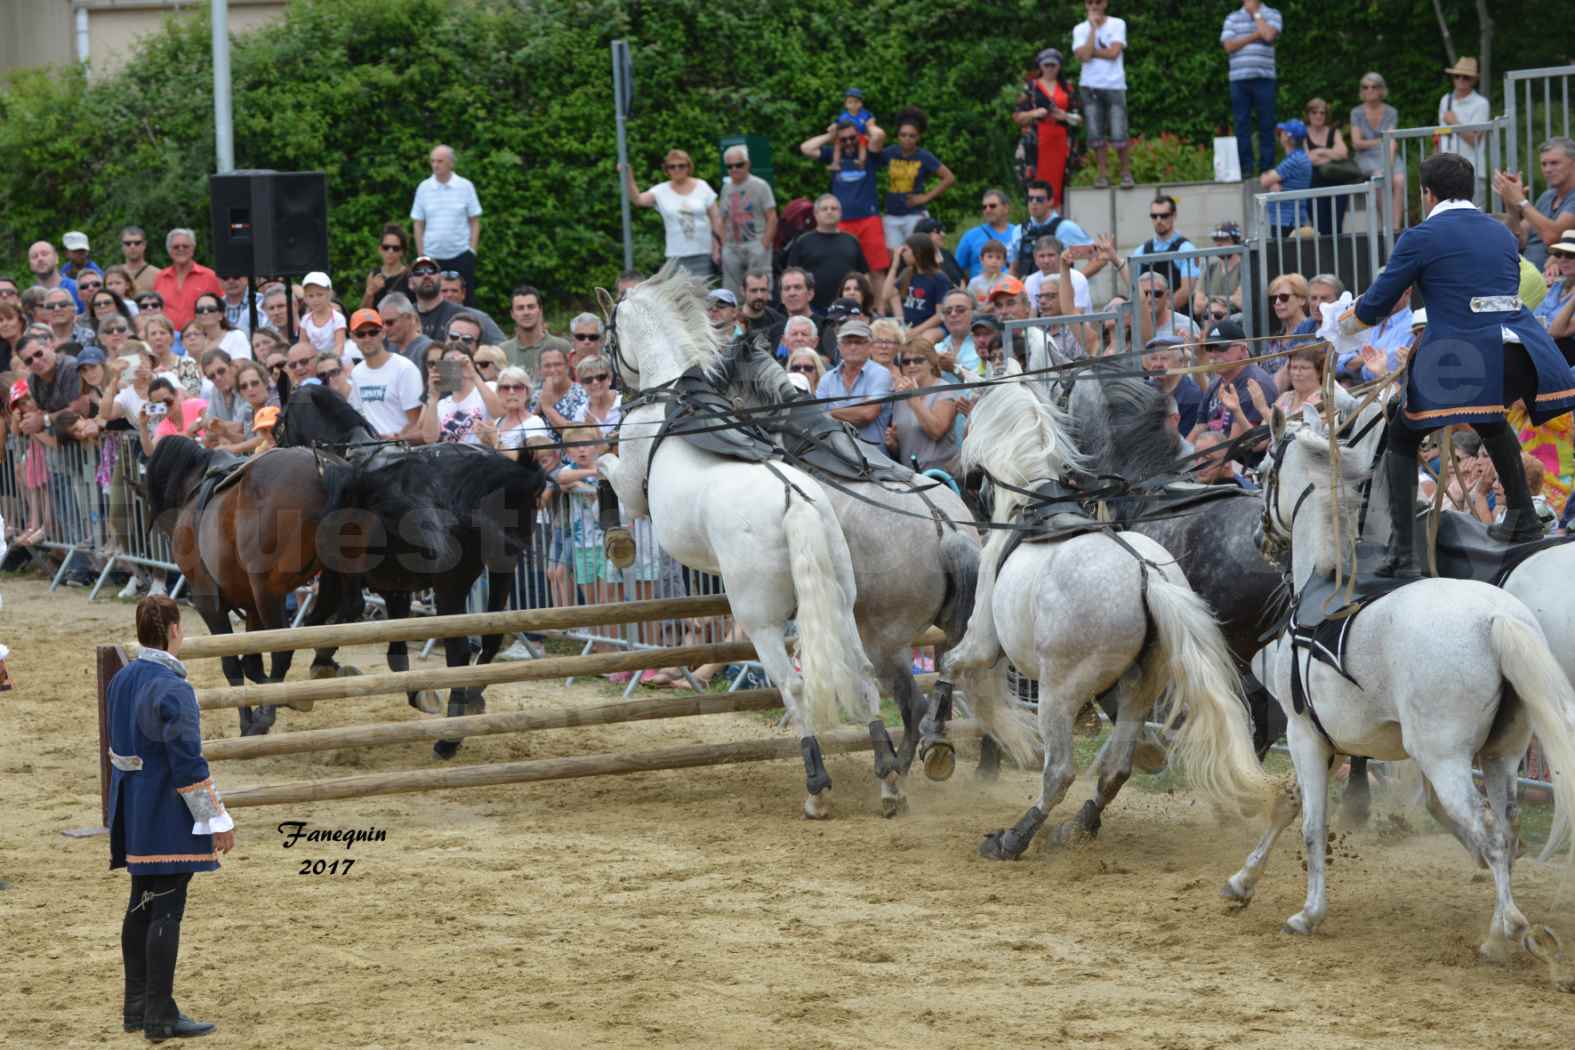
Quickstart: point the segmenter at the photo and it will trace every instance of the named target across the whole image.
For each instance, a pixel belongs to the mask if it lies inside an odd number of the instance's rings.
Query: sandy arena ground
[[[1575,998],[1552,991],[1543,968],[1521,955],[1506,970],[1473,956],[1491,911],[1492,884],[1428,821],[1408,836],[1351,835],[1335,850],[1329,919],[1311,940],[1279,932],[1303,896],[1297,839],[1282,844],[1251,909],[1229,912],[1217,891],[1248,850],[1255,828],[1222,828],[1189,798],[1129,790],[1111,811],[1099,842],[1080,850],[1034,850],[1019,864],[977,859],[980,834],[1013,821],[1034,796],[1036,776],[1017,770],[984,787],[963,766],[948,785],[910,777],[911,816],[882,821],[866,755],[831,758],[839,815],[824,825],[798,819],[803,772],[792,762],[238,810],[238,847],[219,871],[193,880],[176,992],[187,1013],[220,1023],[211,1047],[915,1047],[1075,1046],[1164,1047],[1569,1047]],[[61,830],[98,822],[93,642],[131,636],[130,606],[7,578],[0,631],[19,690],[0,695],[0,880],[0,1045],[15,1048],[133,1045],[120,1031],[119,928],[127,876],[108,872],[105,838],[66,839]],[[758,714],[472,740],[456,762],[478,762],[747,738],[777,732]],[[217,764],[220,788],[429,765],[426,744]],[[1551,922],[1575,945],[1570,895],[1557,907],[1554,872],[1526,862],[1517,870],[1518,901],[1533,921]],[[309,716],[281,710],[279,730],[421,716],[392,698],[322,704]],[[605,684],[495,687],[489,710],[609,701]],[[387,841],[344,848],[282,847],[279,821],[387,829]],[[349,875],[299,876],[302,859],[355,859]],[[234,713],[205,718],[208,737],[236,734]],[[216,660],[193,665],[197,684],[222,684]],[[368,669],[382,662],[359,650],[350,658]]]

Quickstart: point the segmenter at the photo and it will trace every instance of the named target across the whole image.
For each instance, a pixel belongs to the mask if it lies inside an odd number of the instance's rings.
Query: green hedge
[[[953,225],[973,218],[980,189],[1009,182],[1015,134],[1007,104],[1020,71],[1041,45],[1068,46],[1082,3],[814,0],[660,0],[293,0],[285,25],[237,37],[232,50],[236,167],[328,172],[333,264],[343,286],[374,266],[379,225],[405,216],[431,144],[444,140],[459,149],[459,170],[477,183],[485,211],[481,256],[483,304],[501,315],[505,290],[520,279],[539,284],[562,308],[615,279],[621,258],[608,42],[629,39],[636,68],[636,113],[629,129],[631,159],[642,187],[660,179],[659,158],[671,146],[688,148],[714,183],[716,138],[740,130],[773,139],[779,197],[817,193],[827,184],[824,170],[797,155],[797,142],[823,128],[840,109],[842,88],[857,83],[880,116],[917,102],[931,114],[927,144],[957,173],[961,184],[934,206]],[[130,221],[159,234],[172,225],[192,225],[206,241],[206,176],[213,164],[211,72],[206,14],[172,19],[121,74],[87,83],[75,70],[16,75],[0,96],[0,256],[21,272],[27,243],[80,227],[113,259],[115,230]],[[1356,82],[1367,67],[1385,72],[1404,122],[1428,121],[1446,84],[1431,0],[1283,0],[1287,28],[1280,51],[1281,110],[1296,113],[1307,96],[1324,95],[1339,113],[1356,101]],[[1229,121],[1224,55],[1217,42],[1221,18],[1235,4],[1163,0],[1111,5],[1131,26],[1128,70],[1133,131],[1205,142]],[[1530,3],[1500,0],[1500,38],[1518,66],[1562,62],[1550,43],[1509,33]],[[650,268],[661,260],[661,226],[653,212],[637,212],[637,263]],[[1449,3],[1456,41],[1474,41],[1473,4]]]

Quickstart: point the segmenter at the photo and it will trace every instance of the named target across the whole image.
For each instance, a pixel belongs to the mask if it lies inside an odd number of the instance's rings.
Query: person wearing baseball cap
[[[742,327],[737,323],[738,307],[737,295],[725,288],[718,288],[710,291],[707,296],[706,303],[707,316],[712,326],[719,331],[725,341],[730,341],[742,333]]]
[[[1276,394],[1276,380],[1259,366],[1250,362],[1248,337],[1239,322],[1228,319],[1211,324],[1204,335],[1202,363],[1214,366],[1213,380],[1208,384],[1193,432],[1186,437],[1195,444],[1201,430],[1215,430],[1231,438],[1264,421],[1258,404],[1271,404]],[[1252,388],[1253,384],[1258,387],[1256,397]]]
[[[61,274],[74,280],[84,271],[91,270],[103,276],[102,268],[90,259],[90,246],[88,237],[80,231],[69,231],[62,238],[62,244],[68,260],[60,267]]]
[[[390,439],[413,436],[418,425],[424,385],[421,369],[402,354],[390,353],[385,336],[385,326],[379,310],[364,308],[353,312],[349,329],[361,359],[350,371],[352,402],[362,413],[381,438]]]
[[[1285,155],[1278,165],[1259,176],[1260,185],[1269,192],[1285,192],[1310,189],[1312,185],[1313,168],[1305,148],[1307,136],[1306,126],[1300,119],[1292,118],[1276,125],[1279,144]],[[1310,224],[1310,214],[1306,201],[1270,202],[1267,214],[1269,224],[1279,237],[1291,236],[1299,226]]]
[[[1453,89],[1441,96],[1438,108],[1437,122],[1441,127],[1485,123],[1491,121],[1491,107],[1488,99],[1476,90],[1479,80],[1478,60],[1471,56],[1462,56],[1455,64],[1442,72],[1452,80]],[[1476,176],[1473,202],[1480,208],[1486,203],[1487,180],[1490,172],[1486,150],[1487,131],[1461,131],[1439,135],[1436,139],[1437,151],[1461,154],[1471,161]]]
[[[344,355],[346,343],[346,321],[333,300],[333,287],[328,275],[320,271],[312,271],[302,279],[303,295],[308,309],[299,322],[302,336],[320,352],[329,352]]]
[[[1226,299],[1237,312],[1242,308],[1242,268],[1243,253],[1227,255],[1207,257],[1201,260],[1201,276],[1194,288],[1192,300],[1192,316],[1201,323],[1205,318],[1209,300],[1216,297]],[[1209,234],[1215,248],[1241,245],[1243,238],[1240,226],[1233,221],[1225,221],[1215,226]]]
[[[863,399],[881,399],[891,393],[893,385],[890,370],[870,360],[872,330],[863,318],[849,318],[838,329],[838,347],[841,360],[839,365],[822,376],[815,392],[817,398],[843,400],[822,406],[835,418],[851,424],[862,441],[879,447],[883,445],[885,428],[890,419],[890,403],[882,399],[871,403]]]

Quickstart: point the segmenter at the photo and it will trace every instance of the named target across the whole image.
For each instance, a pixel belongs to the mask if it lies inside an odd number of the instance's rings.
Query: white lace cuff
[[[195,821],[191,832],[195,835],[208,835],[233,830],[235,825],[233,820],[227,811],[222,810],[215,815],[206,819]]]

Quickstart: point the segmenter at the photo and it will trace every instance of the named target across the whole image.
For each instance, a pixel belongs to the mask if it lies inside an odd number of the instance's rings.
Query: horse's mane
[[[1075,420],[1080,450],[1099,472],[1136,480],[1161,477],[1175,472],[1180,443],[1167,425],[1166,396],[1142,378],[1127,376],[1103,376],[1078,380],[1069,404]],[[1102,367],[1097,364],[1083,375],[1098,375]]]
[[[710,323],[705,311],[706,282],[680,267],[673,261],[668,261],[656,275],[630,289],[620,307],[632,306],[666,315],[667,319],[661,334],[675,346],[686,369],[698,366],[708,373],[715,373],[722,364],[724,343],[720,335]]]
[[[195,480],[208,465],[213,453],[192,439],[179,435],[171,435],[160,440],[154,449],[147,468],[146,480],[150,511],[153,522],[158,523],[166,513],[178,509],[188,500]]]
[[[378,436],[364,416],[329,387],[319,384],[301,386],[288,401],[278,430],[280,446],[309,446],[313,444],[342,444],[378,440]]]
[[[1050,477],[1061,475],[1069,467],[1083,468],[1086,459],[1069,438],[1071,421],[1059,408],[1042,399],[1021,383],[1005,383],[987,390],[973,411],[962,449],[962,459],[966,470],[981,466],[1000,482],[1023,488]],[[1000,489],[995,492],[995,518],[1000,521],[1026,502],[1026,496]]]

